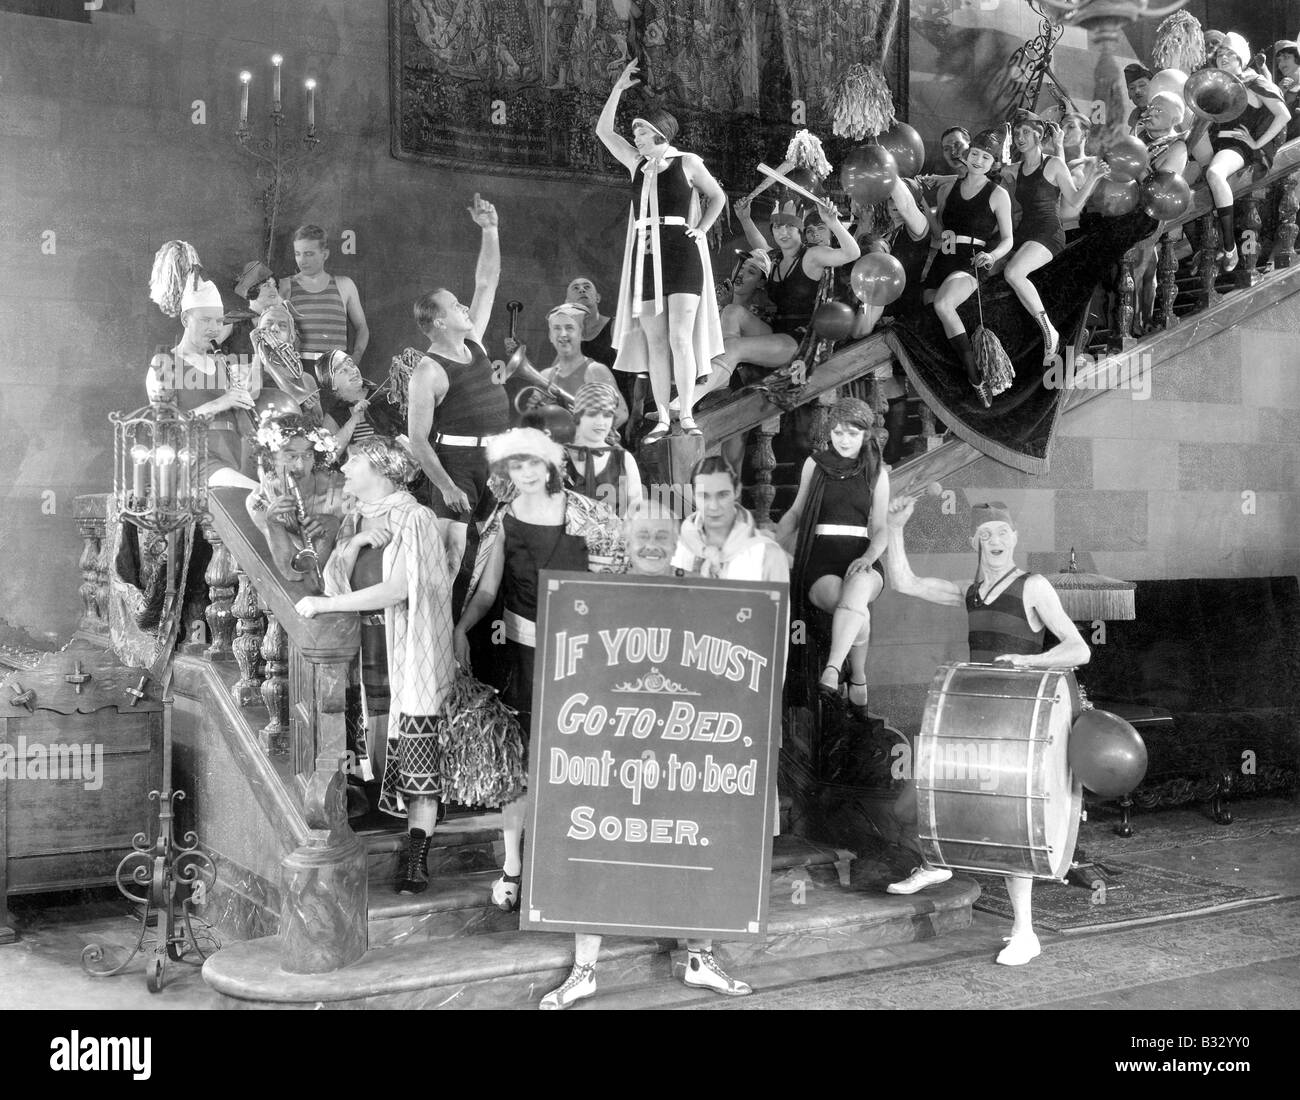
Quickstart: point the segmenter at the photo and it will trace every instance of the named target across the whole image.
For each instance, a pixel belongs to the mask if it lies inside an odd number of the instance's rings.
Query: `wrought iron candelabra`
[[[307,97],[307,123],[305,133],[296,141],[286,134],[280,81],[283,56],[277,54],[272,57],[273,81],[269,136],[256,137],[248,120],[248,99],[252,73],[245,71],[240,73],[241,93],[241,116],[235,135],[240,149],[256,160],[256,179],[264,185],[261,194],[266,236],[264,261],[270,266],[278,217],[286,197],[295,186],[302,161],[314,153],[320,144],[315,122],[315,98],[317,83],[313,77],[304,81]]]
[[[197,934],[192,909],[202,905],[217,876],[213,861],[199,849],[197,835],[191,830],[178,840],[174,832],[174,806],[186,793],[172,789],[172,650],[180,617],[180,586],[176,564],[182,538],[192,537],[193,525],[206,513],[206,488],[200,476],[206,456],[206,425],[192,414],[181,412],[165,392],[149,406],[126,415],[109,414],[115,428],[114,506],[118,517],[152,536],[148,549],[154,555],[165,555],[166,595],[162,619],[160,656],[149,673],[160,682],[163,723],[162,789],[149,792],[150,803],[157,802],[158,825],[152,839],[145,830],[137,833],[116,871],[117,888],[130,902],[141,907],[139,933],[129,955],[115,966],[106,963],[107,947],[98,943],[87,944],[82,953],[82,966],[92,977],[120,974],[139,953],[148,950],[146,985],[152,993],[162,990],[168,960],[199,963],[220,945],[202,920]],[[143,699],[149,674],[129,694]],[[151,927],[154,931],[152,946],[146,949],[145,941]],[[175,369],[155,361],[157,369]]]

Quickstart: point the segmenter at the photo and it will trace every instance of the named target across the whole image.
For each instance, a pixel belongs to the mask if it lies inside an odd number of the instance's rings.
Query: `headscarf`
[[[574,396],[572,414],[575,421],[585,415],[607,413],[614,416],[618,410],[619,395],[614,386],[601,382],[587,382],[582,385]]]

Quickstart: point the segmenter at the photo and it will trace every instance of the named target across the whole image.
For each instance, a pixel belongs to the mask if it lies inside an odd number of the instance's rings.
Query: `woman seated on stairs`
[[[792,620],[806,619],[804,601],[832,615],[830,646],[817,682],[817,692],[838,701],[843,666],[847,657],[850,668],[848,694],[849,704],[865,718],[867,705],[866,665],[870,631],[870,605],[884,589],[884,572],[879,560],[886,547],[890,480],[875,434],[876,418],[870,406],[860,399],[848,397],[839,400],[829,409],[830,446],[811,455],[804,463],[796,499],[777,525],[776,539],[786,545],[797,534],[792,590]],[[811,655],[812,645],[802,647]]]

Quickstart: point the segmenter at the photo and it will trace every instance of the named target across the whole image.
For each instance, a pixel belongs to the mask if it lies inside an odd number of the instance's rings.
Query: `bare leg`
[[[933,305],[944,331],[972,385],[978,386],[981,382],[968,336],[957,312],[958,307],[976,291],[975,277],[962,272],[956,272],[946,278],[936,294]]]
[[[997,957],[997,962],[1006,965],[1024,965],[1042,952],[1039,942],[1032,929],[1031,908],[1033,878],[1007,875],[1004,880],[1013,909],[1013,921],[1012,934],[1007,940],[1007,945]]]
[[[670,421],[669,405],[671,394],[671,353],[669,339],[669,320],[667,311],[657,314],[652,314],[653,303],[641,303],[645,312],[639,315],[639,321],[646,338],[648,352],[650,384],[659,424],[663,429],[665,434]]]
[[[1244,161],[1240,154],[1233,150],[1219,150],[1205,170],[1206,179],[1218,216],[1221,240],[1220,248],[1224,255],[1223,269],[1227,272],[1234,270],[1239,260],[1235,237],[1233,197],[1230,178],[1244,167]]]
[[[694,325],[699,303],[699,295],[679,293],[670,295],[668,301],[669,323],[669,341],[672,361],[673,375],[684,420],[691,421],[691,411],[694,405],[696,377],[700,372],[694,349]]]
[[[1038,322],[1043,331],[1044,349],[1044,366],[1049,365],[1059,346],[1059,336],[1044,308],[1039,293],[1029,278],[1030,274],[1046,265],[1052,258],[1050,249],[1036,241],[1028,241],[1019,248],[1005,269],[1004,276],[1023,306]]]

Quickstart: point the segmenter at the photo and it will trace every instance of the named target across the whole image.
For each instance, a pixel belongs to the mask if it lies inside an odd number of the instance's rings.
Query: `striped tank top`
[[[1023,589],[1030,574],[1024,572],[1003,588],[990,603],[980,599],[978,581],[967,589],[965,601],[968,615],[970,661],[978,663],[993,663],[997,657],[1006,654],[1030,655],[1042,653],[1044,631],[1041,627],[1036,631],[1031,628],[1024,609]]]
[[[346,309],[335,278],[332,274],[328,284],[321,292],[308,292],[296,280],[291,280],[289,300],[300,316],[297,326],[301,353],[307,355],[321,355],[338,348],[348,349],[347,316]]]

